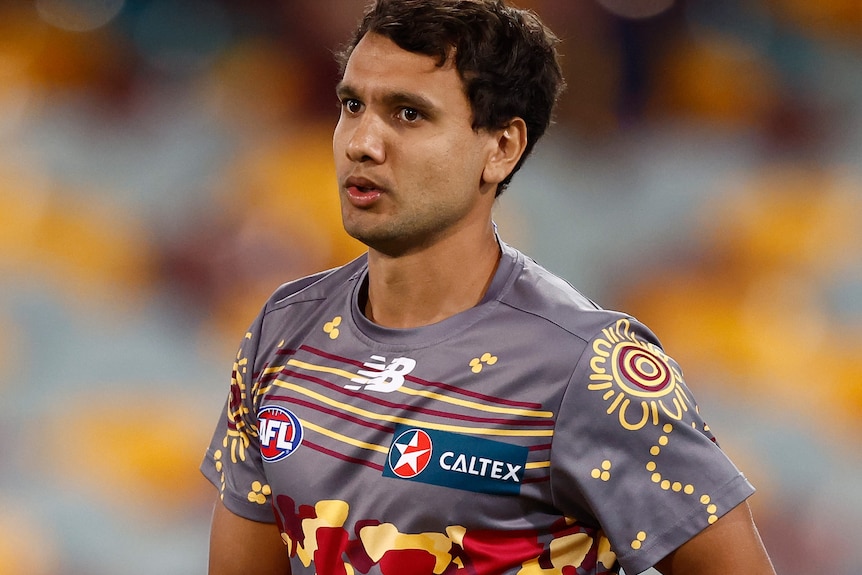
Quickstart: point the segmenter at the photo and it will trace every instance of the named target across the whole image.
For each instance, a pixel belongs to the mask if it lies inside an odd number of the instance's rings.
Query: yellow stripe
[[[375,444],[365,442],[354,439],[321,427],[305,420],[300,420],[302,426],[339,441],[361,448],[379,452],[384,454],[388,454],[388,448]]]
[[[514,415],[529,417],[549,418],[553,417],[553,413],[546,411],[539,411],[516,408],[510,408],[491,406],[447,396],[433,392],[408,388],[402,386],[398,391],[409,395],[425,397],[439,401],[490,413]]]
[[[469,433],[482,435],[518,437],[549,437],[553,435],[553,430],[523,430],[469,427],[434,423],[376,413],[340,402],[296,384],[281,380],[276,380],[273,384],[291,390],[341,410],[374,420],[407,425],[460,433]]]
[[[439,401],[490,413],[514,415],[526,417],[553,418],[553,412],[490,406],[471,401],[454,398],[433,392],[412,389],[402,386],[397,390],[408,395],[425,397]],[[356,378],[357,375],[341,369],[315,365],[295,359],[290,359],[287,364],[313,371],[324,372],[350,379]],[[280,371],[280,368],[269,368],[273,370]]]
[[[546,468],[550,467],[550,461],[539,461],[535,462],[530,462],[525,465],[525,469],[533,469]]]
[[[341,369],[323,366],[319,366],[294,359],[290,359],[287,364],[293,366],[313,371],[324,372],[350,379],[357,377],[357,375]]]

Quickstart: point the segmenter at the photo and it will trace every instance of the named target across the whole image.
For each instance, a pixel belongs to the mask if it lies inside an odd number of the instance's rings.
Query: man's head
[[[496,196],[502,192],[550,124],[556,100],[564,85],[556,49],[557,39],[533,13],[508,6],[501,0],[377,0],[367,11],[352,39],[338,57],[342,74],[354,49],[365,35],[372,33],[388,38],[404,50],[433,57],[441,67],[451,58],[462,80],[465,94],[470,103],[473,117],[473,130],[505,128],[514,117],[523,119],[527,127],[527,143],[521,159],[506,179],[497,186]]]

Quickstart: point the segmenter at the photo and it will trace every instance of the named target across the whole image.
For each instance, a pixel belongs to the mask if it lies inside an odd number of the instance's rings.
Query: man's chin
[[[373,233],[366,231],[347,230],[348,234],[355,239],[367,246],[369,249],[389,257],[397,257],[406,255],[415,250],[417,246],[402,235],[393,234]]]

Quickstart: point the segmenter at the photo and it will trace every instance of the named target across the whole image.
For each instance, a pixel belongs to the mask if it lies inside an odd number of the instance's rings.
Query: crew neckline
[[[493,278],[482,299],[475,306],[433,324],[411,328],[389,328],[378,325],[367,318],[359,307],[359,295],[368,283],[368,261],[358,273],[349,295],[352,321],[359,335],[374,343],[401,348],[406,347],[413,348],[434,345],[457,334],[486,316],[497,306],[500,298],[511,282],[516,267],[520,267],[520,253],[498,239],[501,250],[501,257]]]

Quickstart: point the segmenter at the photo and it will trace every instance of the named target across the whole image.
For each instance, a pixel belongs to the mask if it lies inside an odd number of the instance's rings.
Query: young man
[[[663,352],[653,334],[631,317],[603,310],[498,238],[491,217],[493,203],[548,125],[562,82],[553,35],[531,14],[492,0],[380,0],[367,14],[343,58],[343,77],[336,90],[342,106],[333,144],[345,229],[368,246],[368,255],[337,269],[288,283],[277,290],[246,335],[236,359],[229,400],[202,467],[219,491],[211,533],[211,575],[298,573],[337,574],[539,574],[640,572],[655,564],[663,574],[773,573],[745,501],[754,490],[715,444],[674,361]]]

